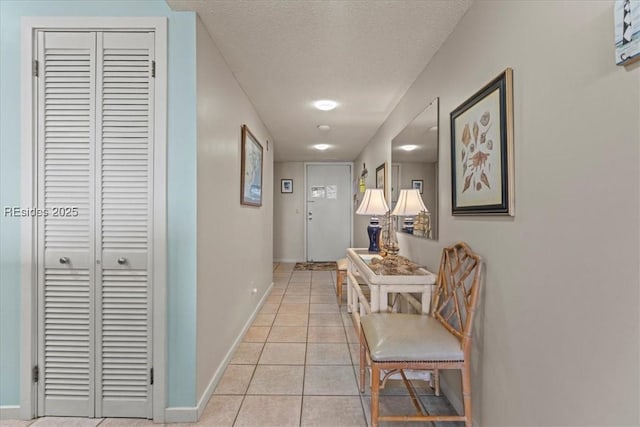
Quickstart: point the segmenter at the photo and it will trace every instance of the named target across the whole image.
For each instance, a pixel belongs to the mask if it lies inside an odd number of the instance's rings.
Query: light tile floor
[[[205,426],[243,426],[252,427],[317,426],[345,427],[370,425],[370,392],[369,387],[362,396],[357,389],[358,367],[358,337],[345,305],[338,305],[335,295],[335,272],[321,271],[293,271],[293,264],[275,263],[274,268],[274,288],[235,353],[198,423],[166,424],[167,427]],[[8,427],[32,426],[37,427],[118,427],[159,426],[147,420],[117,419],[87,419],[47,417],[32,421],[2,420],[0,425]],[[390,380],[382,392],[381,413],[385,414],[388,410],[413,412],[412,403],[402,382]],[[415,386],[424,407],[432,413],[455,414],[446,397],[436,397],[426,383],[418,381]],[[432,423],[380,423],[381,427],[402,427],[432,426]],[[463,423],[434,423],[438,427],[461,427]]]

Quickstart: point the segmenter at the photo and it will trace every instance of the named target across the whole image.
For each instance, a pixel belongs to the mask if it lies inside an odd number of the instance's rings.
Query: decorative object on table
[[[383,258],[375,258],[371,260],[370,267],[376,274],[387,275],[427,275],[426,271],[421,270],[423,267],[413,262],[407,258],[396,254],[390,254]]]
[[[281,193],[293,193],[293,180],[291,179],[281,179]]]
[[[401,231],[411,234],[414,232],[414,216],[422,212],[430,213],[424,204],[418,189],[401,189],[399,197],[395,207],[391,214],[395,216],[405,216]]]
[[[384,216],[381,223],[380,248],[380,255],[384,257],[388,255],[396,255],[399,251],[399,247],[393,221],[391,217],[391,213],[388,211]]]
[[[359,215],[371,215],[370,223],[367,229],[369,240],[369,252],[379,252],[379,248],[378,241],[381,229],[378,216],[386,214],[389,210],[385,198],[383,189],[367,189],[364,195],[361,203],[356,212]]]
[[[420,194],[423,194],[424,181],[422,180],[412,180],[411,182],[412,184],[412,188],[415,189],[419,190]]]
[[[386,167],[386,162],[376,168],[376,188],[378,189],[382,189],[384,194],[386,195],[386,182],[387,178]]]
[[[414,221],[413,226],[413,236],[426,237],[431,238],[431,234],[430,213],[424,211],[417,214]]]
[[[258,206],[262,206],[262,182],[263,150],[262,146],[246,125],[242,125],[241,152],[241,205]]]
[[[297,262],[294,266],[294,271],[334,271],[338,269],[337,262],[331,261],[329,262]]]
[[[614,7],[615,35],[615,43],[616,65],[627,65],[640,59],[640,1],[634,0],[616,0]]]
[[[452,142],[451,146],[452,176],[452,211],[453,215],[466,214],[498,214],[514,216],[513,153],[513,118],[512,69],[508,68],[506,70],[459,106],[450,114]]]

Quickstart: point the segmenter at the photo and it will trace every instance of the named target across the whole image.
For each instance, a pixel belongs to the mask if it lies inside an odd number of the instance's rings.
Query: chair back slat
[[[473,320],[479,293],[481,273],[483,263],[481,257],[472,251],[466,243],[461,242],[443,249],[442,257],[435,289],[432,301],[432,316],[441,322],[443,326],[460,340],[464,349],[470,340]]]

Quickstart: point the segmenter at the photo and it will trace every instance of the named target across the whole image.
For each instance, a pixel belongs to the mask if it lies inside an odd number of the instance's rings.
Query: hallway
[[[279,263],[274,268],[274,288],[235,354],[198,425],[209,426],[364,426],[369,424],[369,387],[362,397],[357,388],[358,362],[358,338],[345,305],[338,306],[335,294],[335,271],[293,271],[293,264]],[[386,404],[392,404],[396,411],[400,408],[411,414],[413,408],[406,390],[400,381],[391,380],[382,392],[382,413]],[[435,397],[432,390],[423,382],[414,382],[415,387],[426,410],[440,413],[455,413],[445,397]],[[417,426],[425,423],[382,423],[381,426]],[[448,426],[456,427],[456,423],[447,423]]]
[[[340,427],[369,425],[369,386],[361,396],[357,388],[358,362],[358,338],[345,305],[338,306],[335,293],[335,271],[293,271],[294,264],[274,264],[274,286],[264,305],[234,355],[198,423],[165,424],[172,427],[205,426],[209,427],[238,426],[273,427],[296,426],[323,426]],[[21,426],[47,427],[70,426],[84,427],[95,426],[160,426],[146,420],[57,418],[50,417],[32,421],[1,421],[2,426]],[[400,381],[390,380],[382,391],[381,412],[385,413],[385,405],[411,413],[413,408],[406,390]],[[424,407],[431,412],[446,414],[455,413],[445,397],[436,397],[425,382],[413,382]],[[381,427],[431,425],[422,423],[381,423]],[[435,424],[456,427],[462,423]]]

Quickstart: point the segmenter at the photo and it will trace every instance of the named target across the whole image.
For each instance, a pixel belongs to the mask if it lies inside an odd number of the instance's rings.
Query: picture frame
[[[386,198],[386,185],[387,177],[386,166],[386,162],[377,167],[376,170],[376,188],[379,189],[383,189],[383,193],[384,193]]]
[[[617,65],[628,65],[640,60],[640,2],[633,0],[616,0],[614,4],[614,28],[615,60]]]
[[[262,203],[263,171],[263,148],[259,141],[249,129],[247,125],[243,124],[241,136],[241,174],[240,201],[241,205],[260,207]]]
[[[513,70],[508,68],[450,113],[451,136],[452,140],[451,147],[452,215],[486,214],[491,215],[514,215],[514,172],[513,157],[514,153],[513,128]]]
[[[293,193],[293,180],[291,179],[281,179],[281,193]]]
[[[424,181],[422,180],[413,180],[411,181],[412,187],[412,189],[418,189],[421,195],[422,193],[423,195]]]

